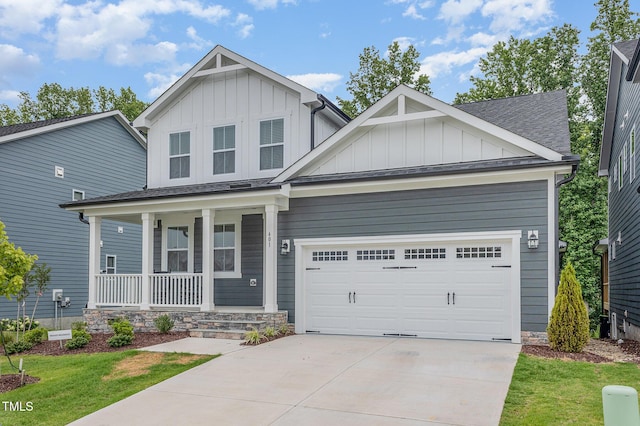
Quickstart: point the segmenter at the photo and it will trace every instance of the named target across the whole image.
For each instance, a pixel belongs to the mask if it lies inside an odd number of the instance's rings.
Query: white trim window
[[[108,253],[105,257],[105,273],[108,274],[116,274],[117,272],[117,259],[116,255],[108,255]]]
[[[85,192],[80,190],[73,189],[72,192],[72,200],[75,201],[80,201],[85,199]]]
[[[220,223],[214,225],[213,250],[213,257],[214,273],[215,277],[237,278],[241,277],[240,260],[240,223]]]
[[[170,272],[188,272],[189,245],[188,226],[171,226],[167,228],[167,267]]]
[[[623,173],[626,173],[627,171],[627,161],[628,145],[626,142],[623,146],[622,154],[623,158]]]
[[[623,154],[621,153],[618,158],[617,173],[618,189],[621,190],[623,186]]]
[[[630,135],[630,142],[629,165],[629,178],[631,183],[635,179],[636,171],[636,150],[635,129],[636,131],[635,125],[632,128]]]
[[[235,125],[230,125],[228,126],[217,127],[213,128],[213,175],[235,173]]]
[[[284,118],[268,120],[260,121],[260,170],[277,169],[283,168],[284,164]]]
[[[169,165],[170,179],[186,178],[190,177],[190,131],[174,133],[169,134]]]

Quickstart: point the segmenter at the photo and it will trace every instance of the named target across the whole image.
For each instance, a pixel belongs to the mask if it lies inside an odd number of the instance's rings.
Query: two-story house
[[[574,172],[579,160],[570,154],[566,99],[564,91],[483,102],[455,107],[401,85],[352,121],[322,96],[218,45],[134,121],[134,126],[148,133],[148,188],[64,204],[65,209],[82,213],[90,220],[89,301],[86,316],[92,329],[100,329],[108,317],[127,314],[141,327],[165,311],[195,335],[204,335],[215,321],[233,329],[290,321],[297,333],[393,335],[520,342],[525,337],[544,332],[554,300],[558,253],[557,232],[557,193],[564,176]],[[100,223],[106,219],[142,224],[142,269],[138,274],[99,275]]]
[[[612,338],[628,337],[640,340],[640,250],[640,180],[637,176],[638,172],[636,138],[640,128],[640,74],[637,69],[640,58],[640,45],[636,39],[617,43],[612,45],[605,114],[605,118],[599,165],[599,176],[608,176],[608,237],[605,241],[608,245],[608,275],[603,277],[603,283],[609,282],[603,295],[610,318],[610,334]]]
[[[51,268],[49,288],[40,298],[35,318],[52,327],[55,319],[66,318],[65,324],[80,320],[88,300],[88,256],[89,226],[79,221],[77,214],[62,210],[58,206],[61,202],[80,200],[136,188],[142,188],[146,181],[145,171],[146,141],[119,111],[107,112],[0,127],[0,220],[5,224],[10,240],[26,252],[38,255],[38,263],[45,263]],[[114,274],[139,272],[141,263],[141,230],[139,225],[127,224],[105,220],[102,225],[102,236],[99,242],[101,249],[95,273]],[[1,298],[0,303],[0,318],[16,318],[17,302]],[[26,304],[26,314],[31,317],[37,295],[33,288]],[[61,300],[54,301],[52,290],[61,290]]]

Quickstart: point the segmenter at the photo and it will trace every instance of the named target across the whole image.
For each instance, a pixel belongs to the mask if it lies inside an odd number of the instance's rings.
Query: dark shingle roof
[[[631,60],[634,54],[636,47],[638,43],[638,39],[630,40],[614,43],[614,47],[621,53],[625,56],[627,60]]]
[[[484,120],[551,149],[562,154],[570,154],[570,136],[568,124],[568,115],[565,89],[552,92],[539,93],[458,105],[453,106]]]
[[[55,124],[72,120],[97,114],[98,113],[90,113],[68,117],[45,120],[38,121],[29,123],[24,123],[0,127],[0,137],[19,133]]]
[[[263,178],[259,179],[198,184],[169,187],[154,188],[109,195],[61,204],[60,207],[79,207],[85,205],[91,205],[159,199],[196,196],[212,195],[224,193],[261,190],[279,188],[281,184],[275,184],[269,183],[273,178]]]

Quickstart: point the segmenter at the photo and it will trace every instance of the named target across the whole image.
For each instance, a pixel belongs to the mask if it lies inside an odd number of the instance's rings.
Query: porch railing
[[[96,287],[96,305],[103,305],[126,306],[139,305],[142,301],[142,274],[102,274],[95,277]]]
[[[158,306],[198,306],[202,304],[203,279],[202,274],[154,274],[150,276],[150,292],[151,290],[150,304]]]
[[[203,274],[154,274],[149,276],[149,304],[155,306],[183,306],[188,307],[201,306],[203,298]],[[141,305],[143,301],[143,274],[101,274],[95,276],[96,294],[96,306],[134,306]]]

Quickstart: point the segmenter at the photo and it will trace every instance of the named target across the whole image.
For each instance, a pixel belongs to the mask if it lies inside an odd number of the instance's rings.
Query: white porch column
[[[278,311],[277,298],[277,271],[278,251],[277,228],[277,222],[278,206],[274,205],[265,205],[264,235],[265,239],[264,244],[264,258],[265,262],[264,267],[263,300],[265,313],[273,313]]]
[[[202,265],[203,283],[201,311],[213,311],[215,307],[214,294],[214,289],[215,281],[213,275],[213,245],[212,238],[215,214],[215,210],[207,209],[202,209]]]
[[[146,310],[150,309],[150,280],[153,273],[153,258],[154,254],[153,250],[154,242],[154,225],[155,215],[152,213],[142,213],[142,264],[141,303],[140,310]]]
[[[96,309],[96,277],[100,272],[100,263],[101,249],[100,245],[101,237],[101,217],[90,216],[88,219],[89,221],[90,232],[89,239],[89,266],[88,299],[87,308],[92,309]]]

